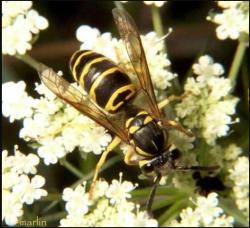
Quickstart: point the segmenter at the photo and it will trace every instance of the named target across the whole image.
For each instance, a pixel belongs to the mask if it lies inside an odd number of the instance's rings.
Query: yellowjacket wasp
[[[70,61],[70,68],[75,80],[84,88],[88,95],[85,95],[64,79],[56,74],[52,69],[42,64],[40,65],[39,74],[42,81],[48,88],[60,98],[74,107],[82,113],[101,125],[111,132],[115,136],[110,144],[103,153],[96,167],[94,176],[90,191],[91,194],[98,176],[98,172],[104,163],[109,152],[123,142],[132,146],[133,150],[126,153],[124,160],[127,165],[139,165],[142,171],[145,175],[155,177],[154,185],[147,203],[147,210],[150,212],[157,186],[162,176],[171,170],[211,170],[218,167],[202,167],[198,166],[184,167],[178,166],[176,162],[180,156],[180,152],[169,143],[169,136],[168,131],[172,128],[179,130],[189,136],[193,136],[190,132],[186,131],[182,126],[173,121],[165,119],[160,111],[167,102],[165,100],[157,104],[156,98],[139,32],[135,23],[131,17],[125,10],[115,8],[112,12],[122,40],[123,40],[132,65],[140,83],[139,89],[132,82],[125,72],[116,64],[106,57],[90,50],[81,50],[74,53]],[[148,111],[139,108],[132,103],[138,91],[142,91],[149,107]],[[122,120],[116,121],[117,112],[123,117]],[[136,153],[140,159],[136,160],[130,159]]]

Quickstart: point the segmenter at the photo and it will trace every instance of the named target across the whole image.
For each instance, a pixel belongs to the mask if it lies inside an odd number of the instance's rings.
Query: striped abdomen
[[[167,137],[166,133],[160,125],[161,124],[154,119],[145,111],[140,111],[134,116],[129,118],[126,122],[126,128],[127,128],[131,144],[134,145],[136,153],[144,157],[149,158],[155,157],[163,153],[166,145],[167,139]]]
[[[130,100],[135,96],[136,90],[135,85],[132,84],[130,78],[112,61],[108,58],[98,53],[94,52],[90,50],[81,50],[74,53],[70,60],[70,69],[72,73],[74,78],[85,90],[88,93],[92,100],[96,102],[97,104],[108,112],[112,113],[116,112]]]

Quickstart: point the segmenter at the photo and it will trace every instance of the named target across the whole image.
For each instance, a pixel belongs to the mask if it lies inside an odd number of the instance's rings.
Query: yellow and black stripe
[[[74,53],[70,60],[70,69],[72,73],[74,78],[85,90],[89,95],[97,104],[108,112],[113,113],[117,112],[121,108],[130,100],[134,97],[136,92],[136,88],[134,84],[132,84],[130,78],[113,62],[108,58],[98,53],[94,52],[90,50],[81,50]]]

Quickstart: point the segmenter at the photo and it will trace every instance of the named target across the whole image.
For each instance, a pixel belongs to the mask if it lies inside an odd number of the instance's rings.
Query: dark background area
[[[216,62],[222,63],[225,67],[225,76],[230,68],[237,42],[229,39],[222,41],[217,39],[215,32],[216,25],[210,22],[206,21],[206,17],[211,9],[218,10],[216,3],[212,1],[176,1],[174,2],[169,2],[160,8],[163,24],[166,31],[168,27],[173,27],[173,33],[167,38],[166,43],[168,51],[168,56],[172,63],[172,70],[178,74],[181,82],[197,57],[203,54],[208,54],[212,56]],[[111,11],[114,7],[114,3],[110,1],[37,1],[33,3],[33,7],[41,15],[47,18],[49,22],[49,28],[40,32],[39,39],[28,54],[40,61],[51,66],[56,70],[62,70],[65,74],[69,74],[68,63],[70,57],[75,50],[79,49],[80,43],[76,40],[75,33],[76,29],[81,25],[87,25],[98,28],[102,32],[110,32],[117,36],[117,30],[114,24]],[[34,83],[39,81],[37,73],[27,65],[11,56],[3,56],[3,82],[24,80],[27,84],[27,92],[33,96],[38,96],[34,91]],[[58,164],[47,166],[41,164],[41,175],[47,176],[46,189],[62,189],[75,181],[75,177],[69,174],[69,172]],[[13,145],[17,143],[23,153],[36,152],[29,148],[26,142],[18,138],[18,133],[23,124],[20,120],[10,124],[6,118],[2,118],[3,149],[13,152]],[[152,24],[150,7],[140,2],[131,2],[123,5],[135,20],[142,34],[145,34],[153,29]],[[139,168],[126,167],[122,161],[101,176],[110,178],[117,177],[121,170],[124,174],[124,179],[138,182],[137,176]],[[239,96],[241,99],[237,112],[242,120],[242,125],[248,126],[248,113],[246,109],[247,102],[244,97],[241,78],[239,75],[237,86],[233,95]],[[80,162],[78,153],[73,153],[66,157],[77,166]],[[238,133],[239,141],[242,136],[243,128],[239,124],[234,130],[236,137]],[[248,152],[248,141],[244,145],[244,151]],[[98,157],[93,155],[93,160],[96,162]],[[249,57],[245,59],[248,61]]]

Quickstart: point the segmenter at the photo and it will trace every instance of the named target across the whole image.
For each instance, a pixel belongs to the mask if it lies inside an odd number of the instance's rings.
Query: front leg
[[[189,95],[189,93],[184,93],[184,94],[180,96],[172,95],[164,99],[158,103],[158,106],[160,110],[162,109],[170,103],[170,102],[175,101],[180,101]]]
[[[124,159],[124,162],[128,165],[138,165],[139,163],[139,161],[137,160],[133,160],[131,159],[135,153],[134,150],[129,150],[131,151],[126,152]]]
[[[183,133],[189,137],[194,137],[193,133],[192,133],[187,130],[182,126],[178,123],[172,120],[170,120],[162,119],[161,121],[162,125],[169,129],[170,128],[175,129]]]
[[[99,160],[99,161],[96,166],[94,175],[92,183],[90,188],[89,193],[90,199],[92,196],[93,192],[98,176],[98,174],[101,168],[105,162],[106,159],[108,154],[117,146],[120,144],[121,140],[121,139],[116,136],[108,146],[104,152],[102,154],[100,159]]]

